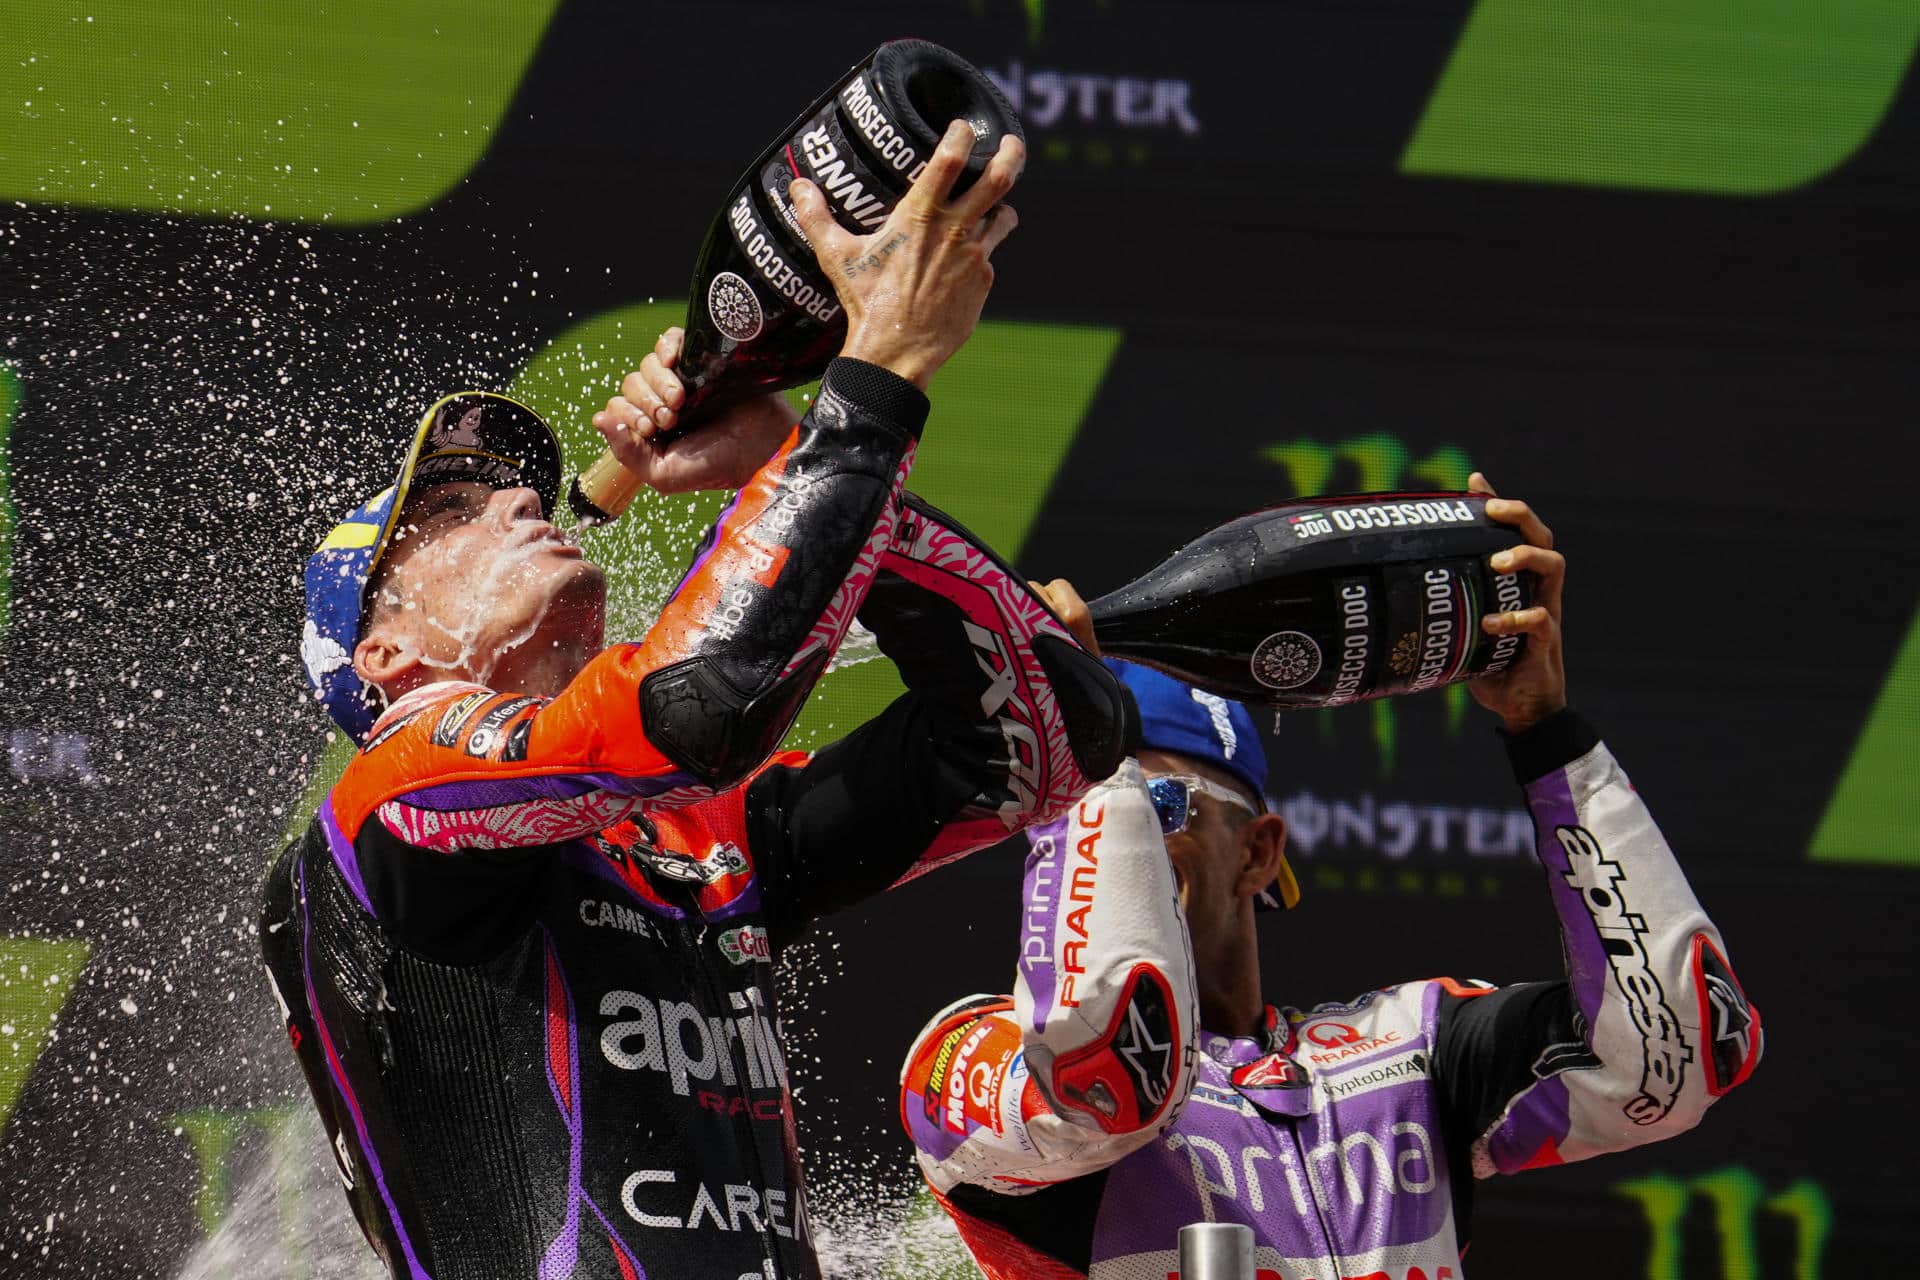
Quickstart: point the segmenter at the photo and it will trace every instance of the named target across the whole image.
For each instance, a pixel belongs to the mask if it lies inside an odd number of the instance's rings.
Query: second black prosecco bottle
[[[1425,690],[1505,669],[1521,656],[1523,637],[1489,637],[1480,628],[1482,614],[1523,609],[1532,603],[1532,575],[1492,571],[1489,556],[1522,542],[1517,530],[1486,517],[1484,496],[1463,494],[1368,494],[1305,500],[1240,517],[1187,544],[1150,572],[1089,605],[1103,653],[1155,666],[1223,697],[1287,709],[1321,707]]]

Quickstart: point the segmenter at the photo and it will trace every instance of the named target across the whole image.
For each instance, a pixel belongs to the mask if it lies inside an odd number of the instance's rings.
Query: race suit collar
[[[1228,1067],[1239,1066],[1269,1054],[1286,1052],[1290,1037],[1290,1026],[1275,1007],[1268,1005],[1263,1009],[1259,1030],[1254,1035],[1233,1037],[1202,1031],[1202,1046],[1208,1056]]]
[[[369,732],[369,739],[376,736],[388,725],[417,713],[426,707],[452,697],[474,692],[486,692],[486,686],[466,681],[452,680],[440,680],[418,686],[392,702],[382,713]]]

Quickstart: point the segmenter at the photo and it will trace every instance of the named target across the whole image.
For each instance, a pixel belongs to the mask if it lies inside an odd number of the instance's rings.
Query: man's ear
[[[1250,897],[1272,886],[1284,874],[1290,884],[1292,877],[1286,863],[1284,851],[1287,831],[1284,819],[1277,814],[1267,813],[1251,818],[1241,830],[1243,864],[1235,886],[1236,897]]]
[[[352,655],[355,672],[367,683],[383,689],[416,670],[421,665],[418,653],[387,627],[381,626],[373,629],[358,642]]]

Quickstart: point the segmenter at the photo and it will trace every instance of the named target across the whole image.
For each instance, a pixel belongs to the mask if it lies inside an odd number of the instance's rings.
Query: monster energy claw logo
[[[1293,494],[1303,496],[1342,492],[1379,493],[1413,489],[1459,492],[1466,489],[1472,468],[1466,452],[1457,445],[1442,444],[1423,456],[1416,455],[1402,438],[1385,433],[1373,433],[1330,442],[1308,439],[1282,441],[1260,449],[1259,458],[1286,471]],[[1367,713],[1381,777],[1394,774],[1400,711],[1389,698],[1370,702]],[[1382,636],[1378,642],[1387,648],[1388,667],[1398,676],[1409,676],[1420,665],[1421,635],[1411,632],[1397,637]],[[1451,684],[1442,689],[1448,734],[1458,734],[1463,727],[1469,698],[1464,684]],[[1356,627],[1336,653],[1344,668],[1357,639],[1372,644],[1368,631]],[[1350,696],[1331,704],[1352,703]],[[1321,716],[1330,717],[1336,713],[1323,709]],[[1330,719],[1323,722],[1332,733]]]
[[[1647,1280],[1680,1280],[1701,1275],[1683,1268],[1683,1259],[1689,1252],[1686,1226],[1692,1207],[1702,1201],[1711,1206],[1722,1280],[1744,1280],[1763,1275],[1793,1276],[1795,1280],[1818,1280],[1822,1272],[1822,1254],[1833,1225],[1834,1207],[1822,1186],[1806,1177],[1771,1195],[1760,1177],[1744,1166],[1732,1166],[1684,1178],[1660,1172],[1614,1184],[1615,1193],[1639,1204],[1649,1236],[1644,1274]],[[1762,1267],[1760,1222],[1762,1214],[1792,1223],[1794,1241],[1792,1270],[1770,1263]]]

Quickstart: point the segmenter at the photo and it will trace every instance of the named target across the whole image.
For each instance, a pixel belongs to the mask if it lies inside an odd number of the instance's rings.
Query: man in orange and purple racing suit
[[[671,331],[594,422],[623,462],[660,490],[739,486],[661,615],[641,642],[602,645],[605,578],[549,524],[560,472],[553,437],[531,411],[499,395],[459,392],[429,409],[395,485],[350,515],[310,559],[304,659],[322,702],[362,749],[269,877],[262,930],[269,976],[360,1226],[391,1272],[411,1280],[730,1280],[817,1276],[771,985],[773,959],[812,919],[1057,813],[1128,751],[1131,700],[1047,604],[1084,616],[1066,584],[1032,589],[962,529],[902,489],[928,408],[926,381],[971,332],[992,279],[988,256],[1014,225],[1004,197],[1023,159],[1018,142],[1006,143],[973,188],[948,198],[973,136],[956,122],[911,192],[873,237],[853,237],[834,225],[817,188],[794,184],[804,226],[847,311],[850,332],[804,419],[771,396],[737,406],[680,443],[662,443],[684,400]],[[857,613],[910,690],[878,718],[811,757],[775,748]]]

